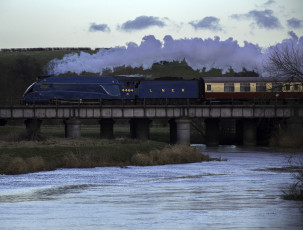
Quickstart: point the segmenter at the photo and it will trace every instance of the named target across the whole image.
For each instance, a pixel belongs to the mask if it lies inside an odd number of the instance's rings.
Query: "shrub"
[[[65,168],[76,168],[80,167],[80,163],[78,157],[73,153],[68,153],[64,155],[62,161],[62,167]]]
[[[9,162],[7,167],[5,168],[4,173],[7,174],[19,174],[28,173],[29,171],[28,164],[20,157],[13,157]]]
[[[152,163],[151,157],[149,155],[137,153],[138,154],[136,154],[131,158],[131,162],[133,165],[146,166],[151,165]]]
[[[28,166],[28,170],[32,172],[40,171],[45,170],[46,170],[45,167],[45,163],[42,157],[41,156],[37,156],[35,157],[31,157],[27,159],[26,158],[26,162]]]
[[[288,161],[290,165],[290,166],[293,170],[293,177],[295,181],[292,185],[289,186],[288,191],[284,191],[284,199],[293,200],[303,200],[303,155],[298,156],[300,157],[294,158],[291,156]]]
[[[191,163],[205,161],[209,161],[210,159],[208,155],[204,155],[201,153],[195,148],[185,145],[175,145],[173,146],[169,146],[164,148],[160,150],[153,150],[151,151],[147,154],[141,154],[139,153],[133,156],[131,160],[131,164],[136,165],[144,166],[149,165],[157,165],[172,164]]]

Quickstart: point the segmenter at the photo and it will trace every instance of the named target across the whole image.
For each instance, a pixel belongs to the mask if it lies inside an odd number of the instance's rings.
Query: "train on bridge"
[[[170,104],[193,104],[206,103],[211,101],[219,103],[259,101],[266,102],[271,100],[280,101],[303,99],[303,87],[302,82],[287,78],[257,77],[206,77],[198,79],[189,80],[185,80],[181,78],[165,78],[150,80],[139,77],[116,76],[112,77],[100,76],[71,76],[67,77],[48,77],[37,81],[28,87],[23,96],[22,104],[49,104],[82,103],[105,103],[110,104],[123,103]]]

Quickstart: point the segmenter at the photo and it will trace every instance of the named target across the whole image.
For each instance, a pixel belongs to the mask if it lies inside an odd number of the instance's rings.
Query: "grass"
[[[53,170],[59,168],[88,168],[93,167],[116,166],[124,167],[130,165],[144,166],[149,165],[177,164],[184,163],[189,163],[214,160],[200,153],[196,148],[185,145],[170,146],[165,142],[156,140],[150,141],[142,141],[129,139],[129,127],[122,125],[115,127],[115,134],[117,138],[113,140],[99,139],[99,126],[95,125],[85,126],[82,127],[82,137],[78,139],[64,139],[64,125],[45,126],[41,126],[42,136],[41,141],[24,141],[24,127],[14,126],[10,126],[0,127],[0,174],[20,174],[41,171]],[[151,136],[158,137],[158,139],[164,138],[169,139],[168,131],[168,127],[154,127],[151,131]]]
[[[86,138],[74,139],[51,138],[41,142],[30,141],[12,142],[0,141],[0,155],[1,159],[0,168],[0,174],[17,174],[49,170],[53,170],[59,168],[85,168],[111,166],[118,166],[122,167],[130,165],[144,166],[151,165],[190,163],[213,160],[202,154],[196,148],[185,145],[180,145],[170,146],[163,142],[149,141],[141,141],[122,138],[111,140],[92,139]]]
[[[162,148],[167,144],[159,142],[143,142],[127,139],[105,140],[84,138],[76,139],[50,138],[45,141],[39,142],[32,141],[10,142],[0,141],[0,155],[1,159],[0,170],[0,174],[15,174],[32,172],[44,170],[53,170],[57,168],[76,168],[89,167],[112,166],[122,166],[129,165],[131,157],[135,154],[141,152],[148,152],[154,149]]]
[[[152,150],[147,154],[138,153],[132,156],[131,161],[132,164],[137,165],[143,166],[150,165],[162,165],[169,164],[190,163],[206,161],[214,160],[216,159],[211,158],[207,155],[204,155],[200,153],[197,149],[190,147],[186,145],[175,145],[173,146],[167,146],[161,149],[156,149]]]

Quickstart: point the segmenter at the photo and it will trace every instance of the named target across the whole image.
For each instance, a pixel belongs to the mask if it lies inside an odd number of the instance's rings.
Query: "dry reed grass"
[[[37,149],[35,154],[30,154],[25,152],[26,148],[22,149],[18,147],[20,154],[2,154],[2,160],[0,164],[0,173],[5,174],[20,174],[40,171],[53,170],[59,168],[86,168],[110,166],[118,166],[122,167],[130,165],[145,166],[155,165],[174,164],[189,163],[213,160],[207,155],[201,154],[196,148],[185,145],[181,145],[167,146],[159,148],[158,144],[153,142],[153,147],[151,147],[152,143],[146,142],[135,144],[115,144],[114,146],[112,141],[110,146],[96,144],[94,147],[81,147],[81,143],[76,147],[66,149],[59,153],[53,153],[60,147],[52,147],[55,149],[50,151],[50,147],[47,148],[50,152],[41,153],[41,151],[46,151],[46,148]],[[42,143],[37,143],[31,142],[29,149],[33,149],[32,145],[36,144],[40,145]],[[125,142],[130,143],[130,141],[122,140]]]
[[[149,165],[157,165],[172,164],[191,163],[204,161],[208,161],[213,160],[207,155],[205,155],[199,152],[196,148],[185,145],[176,145],[172,146],[169,146],[164,148],[160,150],[158,149],[150,151],[148,154],[144,154],[138,153],[134,155],[131,159],[131,164],[134,165],[144,166]]]
[[[25,159],[24,159],[20,157],[15,157],[9,158],[7,159],[7,163],[8,163],[6,167],[4,167],[4,171],[3,169],[4,174],[22,174],[32,172],[40,171],[45,170],[45,163],[42,157],[40,156],[36,156],[38,157],[32,157]]]

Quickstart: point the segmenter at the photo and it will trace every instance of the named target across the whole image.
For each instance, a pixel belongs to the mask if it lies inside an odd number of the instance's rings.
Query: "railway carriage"
[[[290,81],[289,78],[284,78],[262,77],[204,77],[205,89],[205,99],[208,100],[240,100],[244,101],[251,100],[269,100],[273,99],[277,100],[282,99],[290,99],[303,98],[303,87],[302,82],[296,81]]]

